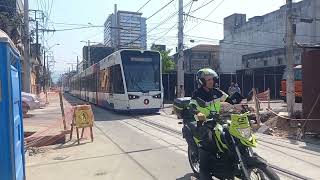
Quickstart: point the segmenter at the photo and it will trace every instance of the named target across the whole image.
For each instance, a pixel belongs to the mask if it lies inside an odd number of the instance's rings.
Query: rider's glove
[[[205,114],[201,113],[200,111],[197,115],[198,122],[199,121],[203,121],[201,122],[206,121],[206,117]]]

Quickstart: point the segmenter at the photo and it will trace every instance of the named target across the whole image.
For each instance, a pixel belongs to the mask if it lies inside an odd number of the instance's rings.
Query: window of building
[[[283,59],[279,57],[277,60],[277,64],[280,65],[284,64],[283,63]]]
[[[249,68],[249,61],[247,59],[245,62],[245,67],[248,68]]]
[[[268,65],[268,61],[266,60],[263,61],[264,66],[267,66]]]

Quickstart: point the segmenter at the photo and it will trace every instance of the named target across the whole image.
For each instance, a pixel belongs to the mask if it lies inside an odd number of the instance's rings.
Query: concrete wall
[[[194,47],[184,50],[184,69],[186,73],[195,73],[200,69],[209,67],[218,70],[219,66],[219,46],[217,45],[201,44]],[[173,55],[175,63],[177,64],[177,54],[176,54],[174,55]]]
[[[225,18],[224,21],[224,39],[220,41],[220,70],[224,73],[234,72],[238,69],[243,69],[242,60],[242,55],[264,51],[280,48],[284,48],[284,43],[286,19],[286,7],[282,6],[279,10],[270,13],[263,16],[259,16],[251,18],[246,22],[243,22],[245,15],[241,14],[235,14]],[[296,34],[296,41],[300,43],[315,43],[320,41],[320,22],[314,21],[311,23],[300,22],[300,18],[295,20],[297,29]],[[316,10],[320,8],[320,1],[316,0],[304,0],[293,5],[294,10],[294,14],[300,16],[298,17],[311,18],[320,17],[320,11]]]

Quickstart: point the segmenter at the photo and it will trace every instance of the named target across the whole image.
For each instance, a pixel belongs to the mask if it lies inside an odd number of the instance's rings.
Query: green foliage
[[[175,63],[169,55],[171,51],[172,50],[169,50],[165,51],[160,51],[162,59],[162,71],[163,73],[167,73],[174,70],[175,68]]]
[[[0,12],[0,28],[8,34],[15,44],[17,44],[21,38],[19,33],[18,30],[21,30],[23,24],[22,19],[22,15],[16,14],[14,16],[10,16],[9,13],[5,12]]]
[[[174,70],[175,68],[175,63],[169,55],[171,51],[171,49],[165,51],[161,50],[156,47],[152,45],[151,48],[151,50],[159,51],[161,55],[162,61],[162,71],[163,73],[167,73]]]

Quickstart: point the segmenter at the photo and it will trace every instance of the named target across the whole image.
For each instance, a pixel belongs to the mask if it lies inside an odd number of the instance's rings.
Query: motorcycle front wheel
[[[199,174],[200,172],[200,162],[199,155],[196,148],[192,148],[189,144],[188,149],[188,157],[189,163],[193,172],[196,174]]]
[[[264,164],[260,164],[253,167],[248,168],[248,173],[250,177],[250,180],[280,180],[279,176],[275,173],[275,171],[268,166]]]

